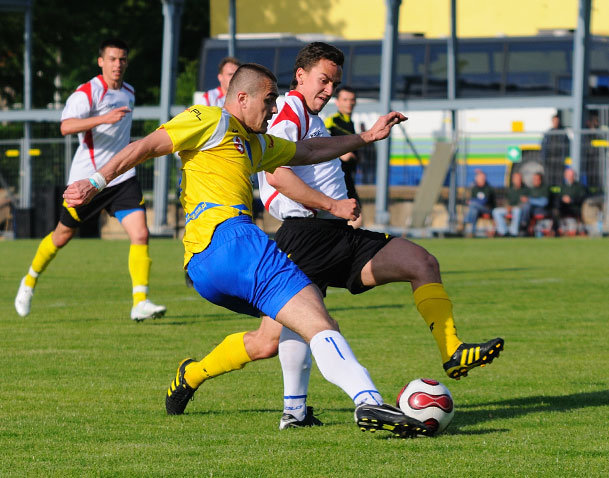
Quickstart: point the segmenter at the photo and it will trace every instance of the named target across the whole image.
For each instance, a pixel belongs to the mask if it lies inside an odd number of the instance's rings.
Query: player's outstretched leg
[[[501,338],[496,338],[484,343],[462,343],[457,349],[450,359],[444,363],[443,367],[449,377],[454,379],[458,379],[463,376],[467,376],[468,372],[473,368],[480,366],[482,367],[490,363],[499,356],[504,347],[504,340]]]
[[[300,428],[316,426],[323,426],[323,424],[314,414],[313,407],[307,405],[305,414],[303,419],[298,419],[292,414],[284,412],[280,420],[279,427],[280,430],[291,428]]]
[[[384,430],[389,431],[403,438],[411,438],[420,435],[432,436],[432,432],[423,422],[407,416],[399,409],[387,404],[375,405],[364,403],[356,407],[354,414],[355,421],[362,431],[368,430],[374,432],[377,430]]]
[[[467,375],[468,371],[475,367],[482,366],[492,362],[503,348],[504,341],[500,337],[484,343],[464,343],[458,338],[454,322],[452,304],[441,283],[427,283],[417,288],[413,295],[417,308],[429,327],[441,353],[444,369],[449,377],[456,379]]]
[[[15,300],[14,304],[17,312],[21,317],[25,317],[30,314],[31,304],[34,292],[34,288],[27,285],[26,282],[27,276],[22,278]]]
[[[133,293],[133,306],[131,310],[131,319],[138,322],[148,319],[162,318],[166,312],[166,306],[154,304],[147,297],[151,263],[148,250],[149,246],[146,244],[131,244],[129,254],[129,270],[132,281]]]
[[[200,362],[193,359],[185,359],[180,363],[176,377],[168,389],[166,399],[166,412],[171,415],[182,414],[186,406],[196,391],[204,381],[232,371],[241,369],[252,360],[248,354],[244,342],[244,336],[247,332],[242,332],[229,335],[205,357]]]
[[[310,374],[312,363],[311,354],[309,346],[303,338],[288,328],[283,326],[280,337],[278,351],[282,369],[284,386],[284,409],[279,425],[280,430],[288,428],[311,426],[319,426],[323,423],[313,415],[313,408],[306,405]]]
[[[53,233],[49,233],[40,243],[28,272],[22,279],[16,296],[14,305],[18,314],[23,317],[29,315],[35,287],[39,276],[46,268],[56,255],[59,249],[52,241]]]
[[[168,415],[179,415],[183,414],[188,402],[192,399],[197,388],[194,388],[189,385],[184,378],[186,367],[196,360],[189,358],[183,360],[179,365],[176,377],[172,382],[167,391],[166,398],[166,410]]]

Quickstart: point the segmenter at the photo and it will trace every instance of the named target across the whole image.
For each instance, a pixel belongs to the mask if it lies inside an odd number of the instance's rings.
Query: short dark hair
[[[218,66],[218,74],[222,73],[223,67],[227,64],[233,64],[237,66],[237,67],[241,66],[241,62],[237,58],[230,56],[228,56],[223,58],[220,62]]]
[[[299,68],[308,71],[322,59],[326,59],[331,61],[342,67],[344,63],[344,55],[341,50],[333,46],[323,42],[314,42],[307,45],[300,50],[296,58],[293,73],[293,78],[289,89],[293,89],[297,86],[296,73]]]
[[[351,93],[355,95],[356,94],[355,89],[347,85],[341,85],[336,89],[335,94],[337,98],[342,91],[343,91]]]
[[[128,53],[129,49],[127,45],[123,40],[116,38],[109,38],[102,41],[99,47],[99,57],[103,57],[104,52],[106,48],[111,47],[118,48],[124,50]]]
[[[237,92],[234,90],[241,88],[246,88],[246,92],[258,83],[251,81],[257,77],[265,77],[272,81],[275,85],[278,82],[274,74],[266,67],[262,65],[254,63],[244,63],[237,69],[230,82],[226,96],[228,101],[229,97],[231,97]]]

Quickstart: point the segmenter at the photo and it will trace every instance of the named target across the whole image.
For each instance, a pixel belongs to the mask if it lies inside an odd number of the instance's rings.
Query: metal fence
[[[462,191],[471,186],[476,168],[484,170],[492,186],[500,189],[508,186],[511,171],[521,171],[526,184],[530,185],[532,175],[536,172],[542,172],[547,186],[562,184],[564,168],[570,165],[570,139],[568,131],[561,130],[540,134],[475,134],[463,134],[460,140],[457,158],[456,179],[457,187]],[[49,216],[46,212],[53,202],[60,204],[62,191],[66,183],[73,154],[77,146],[77,136],[30,139],[30,153],[32,160],[32,204],[37,213]],[[605,211],[609,211],[609,179],[608,174],[609,130],[585,130],[582,142],[584,150],[580,170],[580,180]],[[433,147],[433,139],[413,138],[410,145],[402,138],[393,138],[389,177],[391,185],[418,186]],[[20,159],[25,143],[19,139],[0,139],[0,207],[10,207],[10,202],[17,208],[20,188]],[[361,151],[356,180],[357,184],[374,184],[376,177],[376,153],[373,145]],[[136,167],[136,171],[149,207],[153,208],[154,161],[149,161]],[[170,163],[168,203],[172,208],[175,203],[179,166],[177,160]],[[6,215],[0,211],[0,230],[8,230],[12,227],[1,222]],[[147,131],[143,121],[134,130],[142,135]],[[465,204],[466,194],[457,199],[461,204]]]

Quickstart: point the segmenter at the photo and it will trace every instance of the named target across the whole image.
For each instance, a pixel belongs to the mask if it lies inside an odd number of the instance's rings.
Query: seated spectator
[[[522,204],[521,215],[521,224],[526,230],[531,226],[531,220],[539,216],[547,217],[548,215],[549,198],[550,194],[549,188],[543,184],[543,176],[540,172],[533,175],[532,186],[528,190],[528,200]],[[527,231],[532,234],[531,230]]]
[[[495,194],[493,188],[488,184],[486,174],[479,169],[475,171],[474,184],[471,190],[470,198],[468,202],[469,209],[465,221],[465,233],[467,237],[473,237],[476,233],[476,223],[479,217],[485,214],[490,214],[495,205]]]
[[[576,226],[573,231],[577,230],[577,224],[579,224],[581,219],[581,211],[582,205],[587,195],[587,188],[576,179],[575,173],[571,168],[566,168],[563,175],[564,179],[563,183],[558,189],[555,202],[554,220],[560,224],[569,219],[574,219]],[[565,230],[562,227],[558,230]]]
[[[505,207],[497,207],[493,209],[492,214],[497,230],[497,235],[501,237],[508,235],[514,237],[519,235],[522,204],[528,201],[527,195],[528,191],[522,182],[522,175],[516,171],[511,177],[511,184],[506,193],[506,201],[507,203]],[[506,223],[506,219],[511,216],[509,231]]]

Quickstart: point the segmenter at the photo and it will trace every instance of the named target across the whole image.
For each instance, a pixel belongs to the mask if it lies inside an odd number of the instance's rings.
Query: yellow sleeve
[[[325,127],[329,130],[333,125],[334,127],[334,119],[335,115],[333,115],[328,117],[327,117],[324,123]]]
[[[192,150],[198,150],[207,142],[213,133],[220,117],[221,108],[207,107],[199,105],[195,105],[187,109],[159,127],[165,129],[169,135],[173,145],[173,152]]]
[[[266,143],[265,151],[261,161],[258,166],[257,171],[267,171],[271,173],[278,167],[286,164],[294,157],[296,150],[296,145],[294,142],[271,135],[265,134],[261,136]]]

